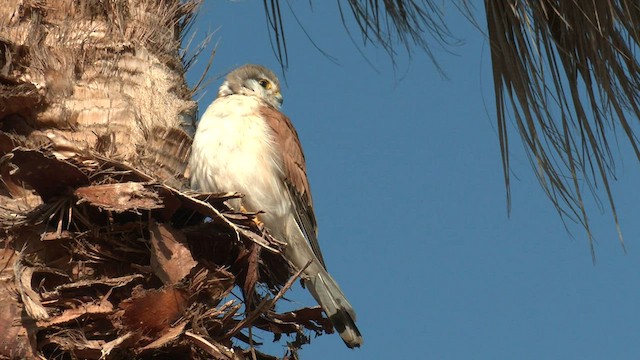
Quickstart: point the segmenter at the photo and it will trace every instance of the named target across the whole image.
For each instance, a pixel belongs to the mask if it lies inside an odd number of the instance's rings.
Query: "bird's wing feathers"
[[[307,178],[305,160],[297,133],[288,117],[281,112],[269,106],[263,106],[260,111],[262,116],[272,130],[275,142],[278,146],[283,162],[285,179],[284,179],[295,210],[296,221],[302,230],[314,253],[323,266],[325,266],[324,262],[317,239],[317,225],[312,205],[312,200],[309,183]]]

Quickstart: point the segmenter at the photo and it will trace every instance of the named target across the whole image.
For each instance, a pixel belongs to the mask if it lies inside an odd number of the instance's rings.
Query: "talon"
[[[264,223],[259,219],[257,215],[255,216],[254,216],[252,220],[256,225],[259,229],[263,229]]]
[[[261,228],[265,225],[264,224],[258,217],[256,213],[249,211],[242,205],[240,207],[240,211],[243,213],[252,214],[253,217],[252,220],[256,225],[258,228],[263,229]]]

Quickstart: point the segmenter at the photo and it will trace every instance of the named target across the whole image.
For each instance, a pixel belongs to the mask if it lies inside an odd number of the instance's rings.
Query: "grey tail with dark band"
[[[352,307],[335,281],[322,266],[317,266],[319,270],[316,275],[307,281],[305,283],[312,295],[321,306],[331,321],[334,327],[349,348],[359,347],[363,341],[360,332],[355,324],[356,316]]]

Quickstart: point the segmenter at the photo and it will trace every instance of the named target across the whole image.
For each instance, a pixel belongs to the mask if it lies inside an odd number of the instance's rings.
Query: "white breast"
[[[277,224],[270,224],[289,212],[289,203],[286,199],[284,186],[282,180],[282,159],[275,147],[269,126],[259,115],[258,110],[261,105],[259,101],[253,97],[238,95],[231,95],[216,99],[208,108],[200,120],[194,139],[190,164],[192,189],[209,192],[223,192],[236,191],[246,194],[242,204],[250,211],[266,211],[266,215],[261,217],[268,227],[278,227]]]

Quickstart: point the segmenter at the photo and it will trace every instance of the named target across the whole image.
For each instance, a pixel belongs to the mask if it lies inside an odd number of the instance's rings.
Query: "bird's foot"
[[[253,217],[252,220],[260,230],[261,229],[264,227],[264,223],[259,219],[256,213],[248,211],[245,207],[241,205],[240,207],[240,211],[244,213],[251,214],[252,214]]]

